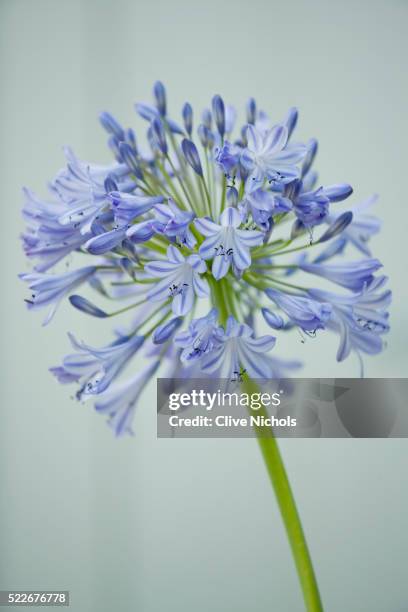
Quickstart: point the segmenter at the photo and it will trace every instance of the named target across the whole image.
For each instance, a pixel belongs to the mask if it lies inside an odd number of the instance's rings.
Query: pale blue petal
[[[172,262],[178,264],[182,264],[186,261],[179,249],[172,245],[170,245],[167,250],[167,256],[170,262]]]
[[[248,338],[246,341],[246,345],[250,347],[252,351],[260,353],[265,353],[269,351],[274,347],[276,342],[276,338],[272,336],[266,335],[258,338]]]
[[[197,296],[202,298],[208,296],[210,292],[207,280],[202,278],[198,274],[194,274],[193,279],[193,285],[194,291]]]
[[[264,236],[262,232],[255,230],[244,230],[236,229],[235,234],[239,237],[239,241],[243,243],[247,247],[253,247],[261,245],[263,241]]]
[[[285,145],[287,141],[288,137],[288,130],[286,126],[282,125],[278,125],[269,130],[268,130],[264,137],[263,142],[263,150],[269,155],[276,155]]]
[[[144,270],[150,275],[157,277],[165,277],[174,272],[178,269],[180,264],[172,261],[154,261],[146,264]]]
[[[212,273],[215,279],[218,280],[222,278],[227,274],[230,267],[230,259],[223,256],[217,256],[213,258],[212,269]]]
[[[220,216],[220,222],[221,226],[225,227],[229,227],[238,228],[241,223],[241,216],[237,209],[232,207],[227,207]]]
[[[199,218],[194,220],[194,223],[198,231],[204,236],[212,236],[220,232],[220,226],[211,220],[207,218]]]
[[[194,271],[202,273],[206,272],[207,268],[205,262],[199,255],[193,254],[187,258],[187,262],[191,265]]]
[[[216,253],[215,251],[216,247],[220,245],[221,239],[221,234],[218,230],[218,233],[206,239],[200,247],[199,252],[200,255],[205,261],[214,257]]]
[[[187,314],[192,309],[194,302],[194,292],[192,288],[188,287],[181,292],[176,295],[173,299],[172,305],[172,309],[175,315],[182,316]]]

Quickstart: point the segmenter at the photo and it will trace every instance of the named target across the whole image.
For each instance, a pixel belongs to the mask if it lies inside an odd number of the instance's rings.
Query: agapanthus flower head
[[[170,376],[221,377],[231,380],[284,376],[300,367],[298,356],[287,362],[278,357],[284,334],[299,333],[303,342],[328,331],[339,335],[338,361],[352,354],[376,354],[382,350],[389,323],[390,291],[385,288],[386,276],[376,276],[382,264],[373,255],[368,240],[380,230],[379,221],[364,210],[376,200],[372,197],[361,206],[343,207],[353,191],[349,183],[321,184],[314,166],[318,149],[315,137],[302,144],[295,138],[299,112],[294,106],[275,124],[251,97],[243,110],[244,124],[237,125],[238,112],[220,94],[213,95],[204,111],[193,114],[192,104],[185,102],[180,117],[172,118],[163,82],[154,83],[152,103],[136,103],[136,111],[143,120],[149,151],[138,147],[135,132],[105,111],[99,117],[114,157],[111,164],[104,166],[82,161],[66,148],[67,164],[50,183],[51,197],[43,200],[26,189],[23,216],[27,226],[22,236],[24,252],[35,265],[34,271],[21,275],[32,293],[26,300],[30,309],[49,308],[45,323],[49,322],[64,298],[82,314],[101,320],[123,317],[121,329],[116,326],[114,339],[99,349],[70,337],[75,350],[50,370],[62,384],[77,383],[77,398],[94,401],[97,412],[105,414],[116,435],[131,433],[136,404],[146,381],[161,371],[162,363],[170,364]],[[358,258],[341,260],[349,245],[358,250]],[[142,371],[133,364],[136,353],[147,361]],[[265,335],[261,325],[274,332]],[[93,292],[95,297],[83,295],[83,291]],[[98,301],[109,300],[109,308]],[[327,281],[328,289],[320,288]]]

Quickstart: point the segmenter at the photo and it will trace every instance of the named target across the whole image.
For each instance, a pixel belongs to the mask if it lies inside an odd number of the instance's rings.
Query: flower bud
[[[124,140],[125,136],[124,130],[118,122],[110,113],[106,112],[102,112],[99,116],[100,122],[106,131],[110,134],[114,136],[120,141]]]
[[[211,130],[212,124],[212,117],[211,112],[209,109],[205,109],[202,113],[202,122],[204,125],[204,126],[210,130]]]
[[[302,177],[306,175],[312,165],[312,164],[317,153],[318,147],[318,141],[313,138],[309,140],[306,146],[307,148],[307,152],[303,162],[302,169]]]
[[[295,128],[297,123],[298,117],[298,110],[294,107],[293,107],[289,109],[289,110],[285,120],[285,124],[288,130],[288,139],[289,139]]]
[[[104,318],[109,317],[109,314],[105,312],[93,304],[88,300],[78,295],[71,295],[69,298],[70,303],[77,309],[90,315],[100,318]]]
[[[157,327],[153,334],[153,342],[156,344],[161,344],[168,340],[175,332],[181,325],[183,321],[183,317],[175,317],[169,321]]]
[[[187,139],[183,139],[182,144],[182,150],[185,158],[187,162],[199,176],[203,177],[203,172],[198,151],[194,143]]]
[[[154,85],[153,90],[157,108],[159,111],[160,115],[164,117],[166,114],[166,94],[164,85],[161,81],[157,81]]]
[[[349,197],[353,191],[352,187],[348,184],[337,184],[328,187],[324,187],[323,192],[326,197],[332,202],[337,202],[342,201]]]
[[[211,148],[214,143],[214,137],[212,133],[209,128],[207,128],[204,124],[200,124],[197,131],[198,131],[198,135],[200,139],[201,143],[204,148]]]
[[[184,104],[182,111],[182,115],[186,131],[191,138],[192,133],[193,121],[193,111],[191,106],[188,102]]]
[[[321,237],[318,242],[321,243],[325,242],[342,233],[351,222],[353,218],[353,213],[350,211],[341,214],[329,227],[326,231]]]
[[[155,145],[156,145],[163,155],[167,155],[168,150],[165,132],[163,124],[161,120],[156,118],[151,122],[152,136],[153,140]]]
[[[118,163],[123,163],[123,160],[121,154],[119,150],[119,146],[120,142],[115,136],[111,136],[108,140],[108,145],[112,152],[115,158]]]
[[[264,319],[268,325],[274,329],[281,329],[283,328],[285,323],[284,322],[283,318],[279,315],[266,308],[261,309]]]
[[[142,243],[148,241],[153,236],[155,232],[150,221],[144,221],[144,222],[133,224],[126,232],[127,237],[134,243]]]
[[[137,158],[136,151],[128,144],[122,141],[119,145],[119,150],[123,161],[135,175],[138,179],[143,180],[143,174],[140,168],[139,162]]]
[[[219,95],[215,95],[212,100],[212,106],[213,116],[219,133],[222,138],[225,133],[225,108],[224,103],[222,99]]]
[[[256,120],[256,102],[254,98],[250,98],[247,103],[246,109],[247,123],[250,124],[254,125]]]
[[[133,129],[132,128],[128,128],[126,131],[126,141],[137,153],[137,146],[135,134]]]

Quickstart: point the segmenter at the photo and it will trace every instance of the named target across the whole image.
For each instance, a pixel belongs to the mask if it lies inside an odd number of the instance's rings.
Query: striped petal
[[[185,290],[178,294],[173,298],[172,307],[174,314],[179,316],[186,315],[192,309],[194,302],[194,292],[192,288],[188,287]]]
[[[208,296],[210,292],[208,283],[206,279],[204,279],[200,276],[198,274],[194,274],[193,277],[193,285],[194,291],[197,296],[202,298]]]
[[[218,231],[218,232],[206,239],[199,249],[199,253],[202,258],[206,260],[213,258],[215,254],[215,249],[221,244],[222,240],[222,232]]]
[[[173,272],[176,272],[180,265],[171,261],[162,261],[156,261],[148,263],[144,268],[147,273],[155,277],[166,277]]]
[[[258,338],[250,338],[246,340],[246,345],[250,347],[252,351],[261,353],[265,353],[271,350],[274,346],[276,342],[276,338],[272,336],[266,335]]]
[[[220,216],[220,222],[221,226],[225,227],[229,227],[238,228],[241,223],[241,216],[237,209],[232,207],[227,207]]]
[[[204,236],[212,236],[220,231],[220,226],[211,220],[207,218],[199,218],[194,221],[195,226],[200,233]]]
[[[227,274],[230,267],[230,259],[223,256],[217,256],[213,258],[212,269],[212,273],[215,279],[218,280],[222,278]]]

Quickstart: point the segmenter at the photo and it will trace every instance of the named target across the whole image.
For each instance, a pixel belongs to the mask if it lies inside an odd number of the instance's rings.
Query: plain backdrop
[[[138,408],[135,438],[116,441],[100,416],[70,399],[70,389],[59,386],[47,371],[68,351],[67,331],[100,345],[110,336],[108,326],[63,306],[51,326],[41,328],[42,315],[27,313],[23,302],[26,292],[16,275],[28,267],[20,250],[22,184],[45,196],[47,182],[63,164],[62,144],[70,144],[80,157],[101,163],[109,160],[105,134],[97,122],[98,111],[109,110],[128,125],[143,126],[132,109],[135,100],[150,100],[152,83],[160,77],[166,84],[174,116],[186,100],[201,110],[216,92],[241,109],[251,94],[278,121],[292,104],[300,108],[299,138],[317,137],[320,143],[319,170],[323,183],[347,181],[354,185],[353,203],[379,192],[377,211],[385,226],[373,243],[374,252],[383,262],[394,293],[387,352],[366,362],[367,377],[404,377],[407,373],[406,277],[407,213],[406,188],[408,3],[402,0],[374,1],[207,1],[0,0],[1,59],[0,134],[1,209],[1,381],[0,484],[0,589],[69,589],[74,612],[245,611],[301,612],[303,602],[280,518],[255,440],[157,440],[155,432],[155,386],[149,385]],[[333,612],[402,612],[408,609],[406,566],[408,501],[406,483],[408,445],[406,440],[302,440],[281,443],[314,561],[326,610]],[[359,376],[354,358],[340,365],[335,362],[336,339],[328,335],[302,345],[294,336],[281,350],[306,362],[304,376]]]

